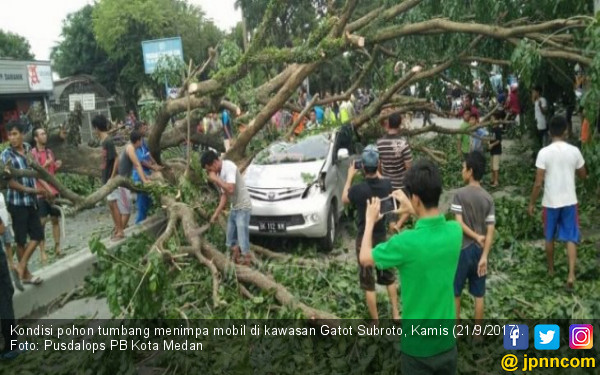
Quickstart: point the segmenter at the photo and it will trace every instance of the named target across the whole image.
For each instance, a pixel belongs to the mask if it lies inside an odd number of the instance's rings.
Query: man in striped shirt
[[[410,170],[412,163],[412,152],[410,146],[406,140],[400,133],[400,127],[402,120],[402,116],[398,113],[394,113],[387,119],[387,134],[377,141],[377,147],[381,162],[381,174],[386,178],[390,179],[394,190],[396,190],[404,188],[404,178],[409,168]],[[399,231],[402,226],[409,216],[404,214],[396,223],[390,223],[390,229]]]
[[[23,290],[22,282],[38,285],[43,281],[38,277],[33,277],[27,267],[30,257],[40,241],[44,240],[44,233],[37,210],[37,195],[41,195],[46,199],[51,199],[51,193],[45,189],[36,187],[35,177],[18,177],[10,175],[8,179],[7,203],[9,212],[13,221],[13,228],[19,261],[13,272],[15,285],[19,290]],[[31,151],[31,147],[24,140],[25,124],[19,121],[8,123],[6,127],[8,134],[10,145],[0,156],[3,164],[16,170],[25,170],[29,168],[26,155]]]

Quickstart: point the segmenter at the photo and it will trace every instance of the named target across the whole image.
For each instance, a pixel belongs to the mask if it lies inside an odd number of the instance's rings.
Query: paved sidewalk
[[[65,218],[65,239],[62,240],[62,249],[63,257],[67,256],[76,252],[87,246],[90,239],[97,235],[104,237],[109,236],[113,227],[112,220],[106,205],[102,205],[91,209],[82,211],[73,216]],[[55,257],[54,250],[54,240],[52,234],[52,225],[49,220],[45,227],[46,245],[46,253],[48,257],[48,261],[46,266],[42,265],[39,247],[35,250],[29,262],[29,269],[33,273],[51,265],[61,258]],[[16,250],[13,245],[13,251],[15,255],[16,262]]]

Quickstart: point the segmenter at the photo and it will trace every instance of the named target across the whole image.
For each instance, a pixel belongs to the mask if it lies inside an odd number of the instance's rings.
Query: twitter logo
[[[534,330],[535,344],[535,348],[539,350],[557,350],[560,345],[560,329],[558,325],[536,325]]]

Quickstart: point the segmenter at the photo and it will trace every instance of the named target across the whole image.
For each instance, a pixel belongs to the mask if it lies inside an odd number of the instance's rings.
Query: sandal
[[[39,277],[33,277],[29,279],[24,279],[20,281],[24,284],[40,285],[43,281],[40,277]]]

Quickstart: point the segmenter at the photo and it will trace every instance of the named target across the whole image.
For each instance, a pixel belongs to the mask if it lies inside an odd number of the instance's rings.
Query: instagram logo
[[[569,345],[571,349],[591,349],[593,346],[593,326],[588,324],[576,324],[574,325],[570,325],[569,334]]]

